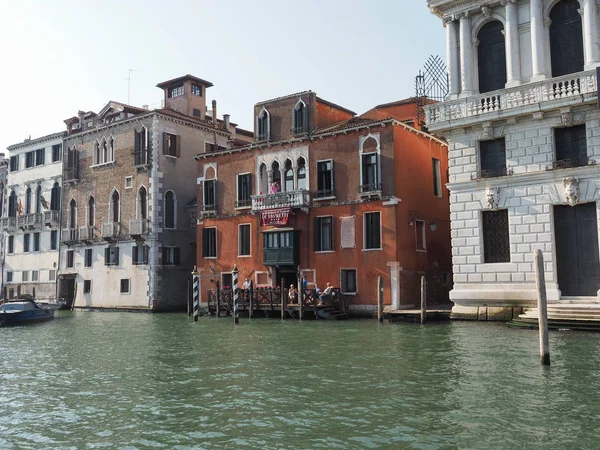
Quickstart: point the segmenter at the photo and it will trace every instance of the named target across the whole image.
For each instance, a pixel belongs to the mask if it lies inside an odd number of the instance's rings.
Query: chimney
[[[229,130],[230,122],[230,115],[228,114],[224,114],[223,117],[223,127],[225,130]]]
[[[212,100],[212,122],[213,126],[216,125],[217,121],[217,104],[216,100]]]
[[[149,110],[149,105],[145,104],[147,105],[143,105],[142,108],[146,110]]]
[[[85,112],[80,110],[81,111],[78,111],[79,122],[82,127],[83,129],[83,127]]]

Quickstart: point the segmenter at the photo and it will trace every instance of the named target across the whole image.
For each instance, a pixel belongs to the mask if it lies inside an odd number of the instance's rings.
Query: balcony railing
[[[359,196],[372,196],[381,195],[382,191],[382,184],[380,183],[372,183],[370,184],[360,185],[359,188]]]
[[[301,126],[303,127],[296,127],[291,129],[291,132],[293,136],[304,134],[308,132],[308,128],[305,126]]]
[[[143,150],[141,151],[134,151],[133,155],[134,157],[134,167],[141,167],[146,166],[150,164],[150,160],[149,151],[147,150]]]
[[[129,231],[131,236],[140,236],[147,235],[149,231],[149,219],[130,219]]]
[[[249,199],[237,200],[235,204],[235,207],[238,208],[242,208],[251,207],[252,205],[252,200],[250,197]]]
[[[83,241],[90,241],[94,239],[95,237],[95,230],[93,226],[84,226],[79,228],[79,239]]]
[[[302,208],[310,206],[311,200],[310,191],[304,190],[299,190],[295,191],[280,192],[276,193],[256,195],[252,196],[252,210],[257,211],[286,207],[293,208]]]
[[[316,199],[323,198],[335,197],[335,191],[332,189],[325,189],[323,190],[318,190],[315,195],[315,197]]]
[[[498,177],[505,176],[509,174],[507,167],[495,167],[497,168],[483,169],[478,170],[477,174],[477,178],[493,178]]]
[[[0,229],[3,231],[12,232],[10,231],[15,231],[17,224],[17,218],[15,217],[4,217],[0,218]]]
[[[554,161],[551,166],[547,166],[545,170],[550,170],[579,167],[596,164],[596,161],[588,159],[587,155],[584,156],[576,157]]]
[[[62,230],[61,241],[67,243],[72,243],[77,241],[78,239],[78,230],[75,228],[66,228]]]
[[[483,94],[475,95],[425,106],[426,123],[430,128],[434,125],[443,122],[467,119],[498,111],[507,111],[517,108],[523,108],[529,105],[536,105],[542,102],[568,98],[597,92],[598,88],[595,71],[586,71],[536,82]]]
[[[216,204],[203,204],[205,205],[201,205],[201,214],[206,215],[213,215],[217,213],[217,209],[218,205]]]
[[[64,176],[65,181],[77,181],[79,178],[79,173],[78,166],[76,165],[74,166],[69,166],[65,169]]]
[[[117,222],[106,222],[102,224],[102,228],[101,230],[102,234],[102,238],[108,240],[113,238],[119,235],[120,231],[120,224]]]
[[[58,225],[59,216],[59,212],[55,210],[44,211],[44,225],[51,227],[54,227]]]

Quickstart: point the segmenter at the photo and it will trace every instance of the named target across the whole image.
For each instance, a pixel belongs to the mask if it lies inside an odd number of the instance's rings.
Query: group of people
[[[317,295],[318,295],[319,301],[316,306],[322,306],[327,299],[332,295],[333,287],[328,281],[326,287],[321,293],[321,291],[317,284],[314,290]],[[289,303],[292,304],[298,304],[298,297],[299,293],[297,288],[291,283],[288,293]],[[307,290],[307,282],[306,277],[302,277],[302,287],[304,292],[308,291]]]

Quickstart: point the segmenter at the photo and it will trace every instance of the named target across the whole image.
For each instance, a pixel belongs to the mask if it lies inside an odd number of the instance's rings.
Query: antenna
[[[128,69],[128,76],[126,79],[128,82],[128,96],[127,103],[129,106],[130,102],[130,90],[131,74],[132,72],[136,72],[139,70],[133,69]]]

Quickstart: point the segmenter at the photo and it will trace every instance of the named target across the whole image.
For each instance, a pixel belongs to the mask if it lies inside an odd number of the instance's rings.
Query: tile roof
[[[194,81],[207,87],[213,86],[213,83],[194,76],[189,74],[185,74],[187,75],[182,76],[162,82],[157,84],[156,87],[162,88],[178,82],[182,82],[188,80]]]
[[[281,100],[295,97],[299,96],[314,93],[310,90],[306,91],[304,91],[279,97],[274,98],[256,103],[255,106],[263,105],[269,103]]]
[[[8,146],[7,149],[10,150],[33,145],[36,145],[42,142],[55,139],[64,137],[66,134],[65,130],[60,132],[54,133],[37,138],[24,140],[23,142],[18,143]]]
[[[319,97],[317,97],[317,101],[327,105],[335,108],[349,113],[356,116],[356,112],[353,111],[346,108],[324,99]]]
[[[330,126],[321,128],[314,131],[312,135],[317,135],[321,134],[332,133],[358,127],[367,126],[369,125],[387,121],[392,120],[392,118],[376,119],[368,119],[360,117],[354,117],[347,120]]]

